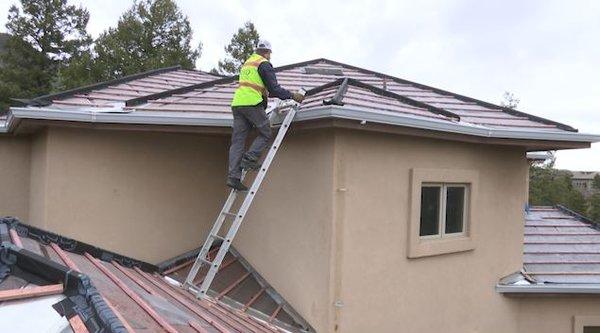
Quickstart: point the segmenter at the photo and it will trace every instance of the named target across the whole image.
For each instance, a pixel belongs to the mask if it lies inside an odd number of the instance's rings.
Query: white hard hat
[[[272,51],[271,45],[269,41],[263,39],[259,41],[256,48],[259,49],[265,49],[271,51]]]

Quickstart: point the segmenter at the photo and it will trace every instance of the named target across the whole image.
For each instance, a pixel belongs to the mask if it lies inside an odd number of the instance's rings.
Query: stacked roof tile
[[[44,294],[32,294],[42,286],[47,290],[45,295],[63,296],[52,300],[61,304],[53,306],[68,318],[75,332],[86,332],[85,330],[77,331],[74,325],[85,325],[91,333],[99,326],[102,332],[130,332],[139,331],[162,332],[304,332],[313,330],[243,259],[237,252],[230,252],[210,291],[211,300],[198,300],[175,281],[185,274],[195,253],[190,253],[170,262],[168,266],[162,269],[22,224],[12,219],[5,219],[0,222],[0,234],[3,244],[0,257],[0,307],[12,306],[18,302],[31,302],[30,306],[39,306],[38,302]],[[59,270],[60,281],[48,281],[48,270]],[[16,300],[5,295],[29,293],[28,300]],[[31,327],[44,327],[31,318]],[[83,281],[74,288],[70,287],[75,279]],[[79,308],[71,307],[74,301]],[[166,273],[173,278],[165,278]],[[11,269],[7,275],[6,267]],[[165,270],[163,275],[158,270]],[[22,294],[15,297],[22,299]],[[17,253],[17,259],[12,258]],[[39,320],[49,320],[45,317]]]

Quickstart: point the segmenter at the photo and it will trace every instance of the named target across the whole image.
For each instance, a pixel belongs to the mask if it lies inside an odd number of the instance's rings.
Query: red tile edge
[[[50,246],[66,265],[71,269],[81,272],[81,271],[78,267],[66,254],[59,246],[54,243],[51,243]],[[99,293],[112,311],[118,318],[124,326],[128,332],[133,333],[135,332],[129,324],[122,315],[106,297],[99,292]]]
[[[169,333],[177,333],[177,330],[172,326],[161,316],[146,302],[115,275],[111,272],[87,252],[83,255],[95,266],[111,280],[135,302],[162,327]]]

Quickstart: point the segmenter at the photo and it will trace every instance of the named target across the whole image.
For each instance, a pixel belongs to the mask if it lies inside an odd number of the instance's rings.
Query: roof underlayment
[[[317,59],[276,68],[279,84],[292,91],[303,87],[308,90],[308,96],[299,111],[296,121],[323,119],[346,119],[482,137],[583,142],[595,142],[600,140],[599,136],[578,133],[570,126],[485,102],[379,73],[325,59]],[[103,83],[96,87],[85,87],[80,90],[40,97],[31,101],[25,101],[29,105],[22,107],[13,107],[3,126],[0,118],[0,131],[10,132],[21,119],[35,119],[100,123],[230,127],[232,123],[230,102],[237,83],[236,76],[220,78],[207,73],[177,69],[163,69],[153,73],[143,73],[132,78]],[[335,103],[327,102],[337,96]]]
[[[525,221],[524,236],[523,270],[502,279],[498,285],[497,290],[504,293],[571,293],[600,294],[600,225],[584,217],[561,206],[555,207],[533,207],[528,210]]]
[[[198,300],[190,293],[180,288],[178,280],[185,276],[197,252],[193,251],[158,266],[148,264],[110,252],[23,224],[11,218],[2,218],[0,222],[0,235],[2,243],[0,250],[0,327],[15,327],[24,332],[38,331],[53,332],[62,332],[65,326],[71,326],[74,332],[127,332],[140,331],[163,332],[311,332],[315,331],[291,307],[235,250],[230,250],[209,292],[209,300]],[[36,310],[36,317],[18,315]],[[205,272],[200,272],[199,280]],[[16,314],[9,318],[8,313]]]

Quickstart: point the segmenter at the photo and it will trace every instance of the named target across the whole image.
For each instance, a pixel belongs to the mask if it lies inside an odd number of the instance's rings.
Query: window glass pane
[[[464,209],[465,191],[465,187],[456,187],[448,186],[447,189],[446,212],[446,216],[445,233],[458,233],[463,232]]]
[[[435,235],[439,233],[439,222],[440,200],[440,195],[441,187],[437,186],[422,186],[421,197],[421,206],[420,229],[420,236]]]
[[[583,333],[600,333],[600,326],[585,326],[583,330]]]

